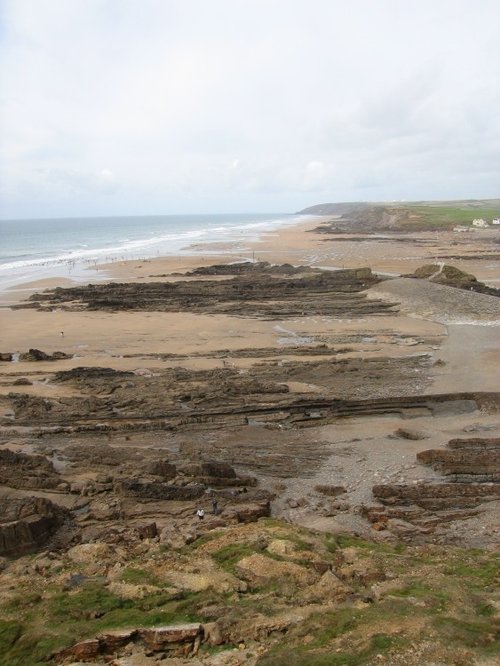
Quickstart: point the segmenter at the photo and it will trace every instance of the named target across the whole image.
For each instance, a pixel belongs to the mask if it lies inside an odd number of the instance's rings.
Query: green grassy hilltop
[[[493,665],[499,646],[498,554],[486,551],[468,551],[452,547],[391,545],[314,532],[272,519],[262,519],[256,523],[211,531],[183,548],[167,548],[153,541],[125,545],[85,544],[60,555],[26,556],[6,566],[0,598],[0,666],[42,666],[53,651],[112,629],[194,622],[204,624],[218,639],[202,642],[198,656],[210,663],[211,655],[244,651],[245,663],[261,666],[325,666],[369,664],[414,665],[425,663]]]

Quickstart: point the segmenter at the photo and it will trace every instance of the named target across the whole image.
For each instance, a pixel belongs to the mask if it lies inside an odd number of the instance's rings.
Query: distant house
[[[495,225],[500,225],[500,218],[496,218],[492,220],[492,224]]]
[[[485,220],[481,218],[477,218],[479,219],[474,219],[472,223],[473,226],[479,228],[486,228],[489,226],[486,220]]]
[[[458,225],[453,228],[453,231],[458,233],[461,232],[467,232],[469,231],[469,227],[462,225]]]

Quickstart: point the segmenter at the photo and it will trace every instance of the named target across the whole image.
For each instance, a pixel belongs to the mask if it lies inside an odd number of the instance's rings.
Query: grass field
[[[464,225],[472,225],[472,221],[477,218],[483,218],[490,224],[492,219],[500,217],[500,206],[496,207],[479,206],[469,207],[425,205],[410,205],[404,206],[410,211],[411,217],[404,226],[411,226],[418,225],[419,227],[434,228],[452,227],[457,224]]]

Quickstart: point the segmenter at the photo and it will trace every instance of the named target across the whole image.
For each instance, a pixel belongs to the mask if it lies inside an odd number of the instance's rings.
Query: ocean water
[[[105,217],[59,219],[0,220],[0,289],[4,290],[21,283],[56,276],[63,276],[78,280],[89,281],[90,270],[100,263],[131,259],[138,259],[197,252],[190,246],[196,243],[208,244],[221,242],[238,241],[243,253],[247,242],[257,239],[262,233],[301,222],[306,216],[279,214],[226,214],[222,215],[208,215]],[[206,254],[211,251],[205,247],[202,253]]]

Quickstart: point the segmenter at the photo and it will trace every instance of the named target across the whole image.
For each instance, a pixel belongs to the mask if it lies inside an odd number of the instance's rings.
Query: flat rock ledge
[[[134,628],[110,631],[101,634],[94,638],[79,642],[55,653],[50,657],[50,662],[54,664],[67,664],[77,661],[93,662],[109,655],[115,656],[138,647],[144,650],[146,654],[162,653],[169,657],[188,657],[196,655],[203,638],[203,626],[197,623],[182,624],[145,628]]]

